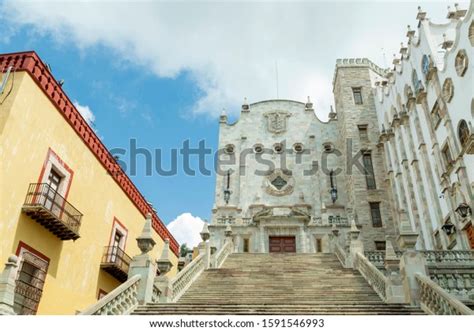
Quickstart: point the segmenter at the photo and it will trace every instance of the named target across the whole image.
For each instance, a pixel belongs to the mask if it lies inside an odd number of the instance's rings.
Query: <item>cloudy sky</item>
[[[244,96],[251,102],[278,97],[303,101],[310,96],[315,105],[317,115],[325,119],[333,102],[331,82],[336,58],[367,57],[382,67],[390,65],[405,36],[408,24],[416,28],[417,7],[420,3],[433,21],[444,22],[449,2],[405,1],[390,2],[384,1],[311,1],[299,2],[265,1],[256,3],[220,1],[212,2],[123,1],[118,3],[107,1],[34,1],[0,0],[0,49],[2,53],[34,49],[51,66],[57,79],[64,79],[66,91],[109,148],[129,148],[131,138],[137,139],[137,145],[152,150],[160,148],[165,167],[171,164],[169,151],[188,139],[193,147],[202,139],[211,149],[217,146],[217,117],[224,107],[235,120]],[[187,232],[193,219],[201,227],[200,218],[209,219],[213,201],[214,177],[201,175],[191,176],[181,173],[167,177],[157,175],[147,176],[143,160],[139,160],[137,174],[131,178],[154,205],[166,223],[173,221],[173,233]],[[192,237],[182,236],[182,240],[193,241]],[[212,166],[212,159],[207,158],[208,165]],[[460,2],[462,7],[467,8],[467,3]]]

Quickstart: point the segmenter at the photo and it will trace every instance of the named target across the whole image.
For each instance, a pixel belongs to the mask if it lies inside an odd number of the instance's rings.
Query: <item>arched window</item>
[[[470,135],[470,131],[467,123],[465,120],[461,120],[458,127],[458,137],[460,142],[463,147],[468,143]]]

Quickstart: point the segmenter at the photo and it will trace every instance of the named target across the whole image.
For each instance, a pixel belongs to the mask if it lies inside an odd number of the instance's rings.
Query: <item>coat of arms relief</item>
[[[267,120],[267,128],[269,132],[275,133],[277,134],[285,132],[287,129],[287,118],[291,116],[292,115],[287,112],[283,111],[275,111],[264,114]]]

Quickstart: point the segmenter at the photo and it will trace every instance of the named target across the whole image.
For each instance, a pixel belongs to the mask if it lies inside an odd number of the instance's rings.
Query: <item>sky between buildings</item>
[[[450,2],[404,1],[315,1],[297,2],[264,1],[259,3],[222,1],[208,2],[126,1],[115,3],[108,1],[86,2],[62,1],[0,1],[0,53],[34,50],[50,65],[56,78],[65,80],[64,88],[84,116],[93,126],[109,149],[122,148],[128,151],[121,158],[133,180],[148,200],[152,202],[165,223],[175,220],[170,227],[179,241],[195,245],[203,219],[210,219],[214,193],[214,172],[192,176],[184,174],[179,157],[177,175],[161,176],[154,170],[150,176],[146,174],[145,156],[139,154],[136,174],[131,174],[129,154],[132,139],[136,139],[136,146],[150,151],[161,150],[162,168],[171,169],[171,149],[179,149],[187,139],[191,147],[197,147],[201,140],[214,151],[217,147],[218,117],[224,107],[233,122],[238,116],[244,97],[250,102],[278,98],[304,101],[310,96],[318,116],[325,120],[333,102],[332,82],[336,58],[367,57],[383,68],[389,66],[406,38],[407,25],[417,26],[416,16],[418,4],[428,12],[427,16],[434,22],[444,22]],[[212,155],[206,157],[206,168],[213,170]],[[197,169],[197,159],[191,159],[191,166]],[[462,8],[468,8],[468,2],[459,2]]]

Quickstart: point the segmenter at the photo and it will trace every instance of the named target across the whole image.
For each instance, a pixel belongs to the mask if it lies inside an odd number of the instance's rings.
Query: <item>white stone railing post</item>
[[[167,274],[170,270],[173,265],[169,257],[169,239],[166,239],[164,247],[160,257],[157,262],[157,267],[160,275],[154,279],[154,285],[159,293],[157,301],[163,303],[170,302],[173,295],[173,290],[169,279]]]
[[[357,227],[354,219],[352,219],[351,224],[351,228],[349,232],[350,236],[349,253],[349,255],[346,261],[347,266],[356,269],[355,263],[354,262],[358,253],[364,255],[364,246],[362,240],[360,240],[360,231]]]
[[[137,298],[139,304],[144,304],[152,302],[154,287],[154,280],[157,273],[157,265],[149,255],[148,253],[152,250],[156,243],[152,237],[151,214],[147,213],[143,230],[140,236],[136,240],[139,247],[142,253],[133,257],[129,270],[128,277],[130,278],[136,275],[140,275],[140,282],[138,283]]]
[[[384,266],[387,272],[386,285],[386,303],[406,303],[406,299],[404,294],[402,282],[402,278],[400,274],[399,269],[400,260],[397,256],[392,244],[390,240],[387,237],[386,244],[386,249],[384,262]]]
[[[0,315],[15,315],[14,308],[14,300],[15,292],[16,280],[18,269],[18,257],[15,255],[11,255],[8,260],[3,271],[0,275]]]
[[[400,259],[400,271],[405,299],[406,302],[412,305],[419,305],[420,299],[420,292],[419,285],[416,279],[417,274],[424,276],[428,276],[428,270],[426,265],[426,261],[423,254],[415,250],[418,234],[413,231],[407,219],[401,221],[400,229],[400,233],[398,237],[398,242],[401,249],[404,250],[403,254]]]

